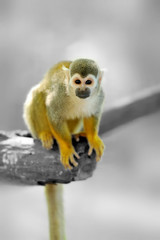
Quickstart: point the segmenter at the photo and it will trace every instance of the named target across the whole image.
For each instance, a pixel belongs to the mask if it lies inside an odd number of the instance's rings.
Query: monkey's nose
[[[83,89],[83,90],[79,88],[77,88],[76,91],[76,96],[80,98],[86,98],[90,96],[90,90],[87,88]]]

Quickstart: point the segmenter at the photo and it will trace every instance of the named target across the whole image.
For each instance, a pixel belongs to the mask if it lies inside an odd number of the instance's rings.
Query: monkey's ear
[[[105,72],[109,71],[105,68],[104,68],[100,70],[99,79],[100,84],[102,80],[102,79],[104,75],[104,71]]]
[[[67,79],[68,80],[69,80],[69,76],[70,78],[69,73],[69,68],[66,68],[63,64],[62,68],[66,75]]]

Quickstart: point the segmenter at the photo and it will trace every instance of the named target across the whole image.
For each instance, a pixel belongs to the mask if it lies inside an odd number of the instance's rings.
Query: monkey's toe
[[[78,142],[80,137],[86,137],[86,133],[85,132],[81,132],[77,134],[75,134],[73,135],[74,139]]]

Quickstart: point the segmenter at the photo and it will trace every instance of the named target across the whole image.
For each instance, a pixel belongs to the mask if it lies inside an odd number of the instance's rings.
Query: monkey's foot
[[[42,146],[48,150],[49,150],[53,147],[54,139],[51,133],[47,132],[42,132],[40,135],[40,139],[42,143]]]
[[[77,134],[74,134],[73,136],[78,143],[80,137],[86,137],[86,133],[85,132],[81,132]]]
[[[90,148],[89,147],[88,155],[90,156],[92,154],[93,150],[94,149],[96,153],[96,161],[99,161],[100,160],[104,150],[104,145],[102,141],[98,135],[96,135],[94,136],[89,138],[88,140]]]
[[[62,146],[60,149],[61,155],[60,160],[65,168],[66,169],[70,169],[70,171],[73,167],[70,165],[70,161],[72,163],[74,167],[78,166],[78,163],[75,161],[74,156],[79,159],[80,158],[79,155],[78,155],[73,147]]]

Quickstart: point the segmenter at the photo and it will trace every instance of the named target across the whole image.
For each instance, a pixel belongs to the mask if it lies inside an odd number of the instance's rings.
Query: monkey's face
[[[93,75],[91,74],[87,75],[84,79],[80,74],[76,73],[78,74],[74,74],[70,80],[70,85],[76,96],[83,99],[90,97],[95,91],[98,84],[98,79]]]

